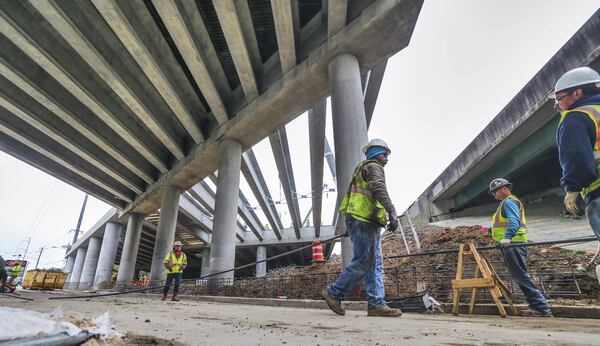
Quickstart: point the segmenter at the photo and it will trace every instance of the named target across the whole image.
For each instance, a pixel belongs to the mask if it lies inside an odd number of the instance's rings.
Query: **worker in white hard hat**
[[[187,259],[186,255],[182,251],[182,243],[179,241],[175,241],[173,245],[173,250],[168,253],[163,262],[166,268],[167,272],[167,277],[165,286],[163,290],[163,294],[162,301],[166,300],[171,284],[174,280],[174,289],[171,301],[179,301],[178,297],[179,288],[181,281],[183,271],[187,265]]]
[[[328,287],[320,293],[332,311],[340,315],[344,315],[345,311],[341,304],[341,300],[354,289],[359,282],[364,280],[364,285],[368,298],[367,316],[385,316],[392,317],[401,315],[401,311],[387,306],[384,299],[385,293],[382,276],[383,268],[383,262],[381,253],[380,230],[387,225],[388,231],[395,231],[398,226],[397,213],[387,191],[385,179],[384,169],[391,151],[385,142],[380,139],[373,139],[362,149],[367,158],[357,166],[350,181],[348,190],[340,206],[339,211],[347,216],[345,220],[348,234],[352,239],[354,257],[339,277]]]
[[[526,263],[528,250],[523,246],[513,246],[528,242],[528,235],[526,225],[525,208],[523,204],[512,192],[512,184],[507,179],[501,178],[496,178],[491,181],[489,187],[489,194],[500,202],[497,210],[492,217],[492,236],[494,241],[500,245],[504,260],[510,276],[511,281],[515,282],[524,294],[530,308],[520,311],[520,315],[524,316],[541,317],[548,317],[553,316],[546,300],[531,278],[528,272]]]
[[[599,135],[600,125],[600,73],[589,67],[580,67],[571,70],[562,75],[556,84],[554,92],[551,96],[555,101],[555,107],[561,114],[556,138],[562,171],[561,184],[566,192],[564,203],[567,210],[572,214],[581,215],[585,212],[589,223],[595,234],[600,240],[600,139]],[[585,199],[585,204],[581,203],[581,198]]]

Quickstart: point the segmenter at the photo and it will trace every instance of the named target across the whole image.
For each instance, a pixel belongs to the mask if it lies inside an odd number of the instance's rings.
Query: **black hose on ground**
[[[20,295],[16,295],[13,293],[0,293],[0,295],[1,295],[13,298],[18,299],[29,301],[34,301],[34,299],[27,298],[19,296]]]
[[[119,292],[114,292],[99,294],[82,295],[76,296],[54,297],[49,297],[48,300],[55,300],[74,299],[103,297],[145,292],[154,290],[163,289],[166,285],[150,287]],[[223,271],[202,276],[198,280],[204,279],[222,274],[242,269],[253,266],[257,264],[280,258],[299,251],[312,247],[314,245],[310,244],[299,248],[270,257],[264,260],[257,261],[247,264]],[[347,237],[347,234],[342,234],[320,242],[321,244],[328,243],[343,237]]]

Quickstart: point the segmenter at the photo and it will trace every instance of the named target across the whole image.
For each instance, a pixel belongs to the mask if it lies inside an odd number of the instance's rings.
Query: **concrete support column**
[[[202,260],[201,273],[201,277],[202,277],[209,274],[210,272],[210,264],[209,266],[210,260],[210,256],[211,252],[209,247],[207,247],[203,249]]]
[[[106,224],[99,256],[98,263],[94,279],[94,287],[102,289],[111,288],[111,280],[113,268],[121,233],[123,226],[120,224],[111,222]]]
[[[368,143],[368,137],[359,65],[357,58],[349,54],[342,54],[333,59],[329,65],[329,79],[331,91],[332,115],[337,176],[338,206],[349,186],[352,174],[356,166],[365,158],[361,149]],[[348,265],[353,256],[350,238],[345,238],[342,242],[342,261],[344,267]],[[341,216],[337,221],[336,234],[345,232],[345,219]]]
[[[83,267],[85,260],[87,249],[79,247],[77,250],[75,258],[75,262],[73,266],[73,269],[71,274],[66,288],[71,289],[77,289],[80,279]]]
[[[163,264],[163,260],[171,249],[174,241],[179,203],[181,193],[180,189],[172,185],[168,185],[164,187],[160,211],[159,220],[154,247],[151,266],[150,281],[158,281],[166,279],[166,270]]]
[[[267,257],[267,247],[265,246],[257,246],[256,253],[256,261],[261,261],[266,259]],[[256,266],[256,277],[262,277],[266,276],[267,268],[267,262],[263,262],[261,263],[257,263]]]
[[[116,286],[119,287],[128,283],[133,280],[134,271],[136,263],[142,228],[144,218],[144,214],[132,213],[129,216],[123,247],[121,254]]]
[[[65,270],[68,274],[67,277],[65,281],[66,283],[70,282],[70,278],[72,273],[75,262],[76,253],[67,257],[66,261]]]
[[[215,273],[233,268],[235,263],[236,228],[241,162],[241,157],[242,151],[240,143],[227,139],[221,143],[221,152],[215,204],[215,210],[213,226],[213,232],[211,244],[210,267],[210,273]],[[233,279],[235,273],[229,272],[213,277],[223,279]]]
[[[91,288],[93,284],[97,266],[100,251],[101,243],[101,239],[93,237],[90,237],[83,267],[81,274],[80,281],[78,288],[79,290]]]

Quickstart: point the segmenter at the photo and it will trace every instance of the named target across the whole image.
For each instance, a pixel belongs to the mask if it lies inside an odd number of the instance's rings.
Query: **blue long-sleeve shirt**
[[[517,231],[521,228],[520,213],[520,209],[518,203],[511,199],[506,199],[503,204],[502,211],[502,216],[507,217],[508,221],[507,229],[504,236],[505,239],[510,239],[516,235]]]
[[[568,114],[558,128],[556,139],[559,155],[559,159],[562,170],[562,176],[560,180],[561,185],[566,191],[577,192],[588,186],[597,179],[598,175],[592,149],[597,141],[597,136],[594,123],[586,114],[579,112]],[[600,105],[600,95],[595,95],[579,100],[572,105],[570,109],[592,104]],[[589,203],[590,199],[586,197],[586,202]]]

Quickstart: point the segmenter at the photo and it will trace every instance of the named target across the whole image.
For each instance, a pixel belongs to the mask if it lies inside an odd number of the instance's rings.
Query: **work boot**
[[[368,308],[368,316],[372,316],[393,317],[397,317],[402,315],[402,313],[400,309],[395,308],[391,308],[385,304],[384,305],[372,308]]]
[[[173,293],[172,299],[170,300],[175,301],[180,301],[177,297],[177,293]]]
[[[163,295],[162,299],[160,300],[165,301],[167,298],[168,293],[166,292],[164,292]]]
[[[552,313],[551,311],[545,312],[543,312],[531,309],[524,309],[526,310],[521,310],[519,313],[520,316],[531,317],[553,317]]]
[[[325,300],[329,308],[334,312],[339,315],[345,315],[345,311],[342,305],[340,300],[336,299],[330,295],[327,289],[324,289],[321,293],[322,298]]]

